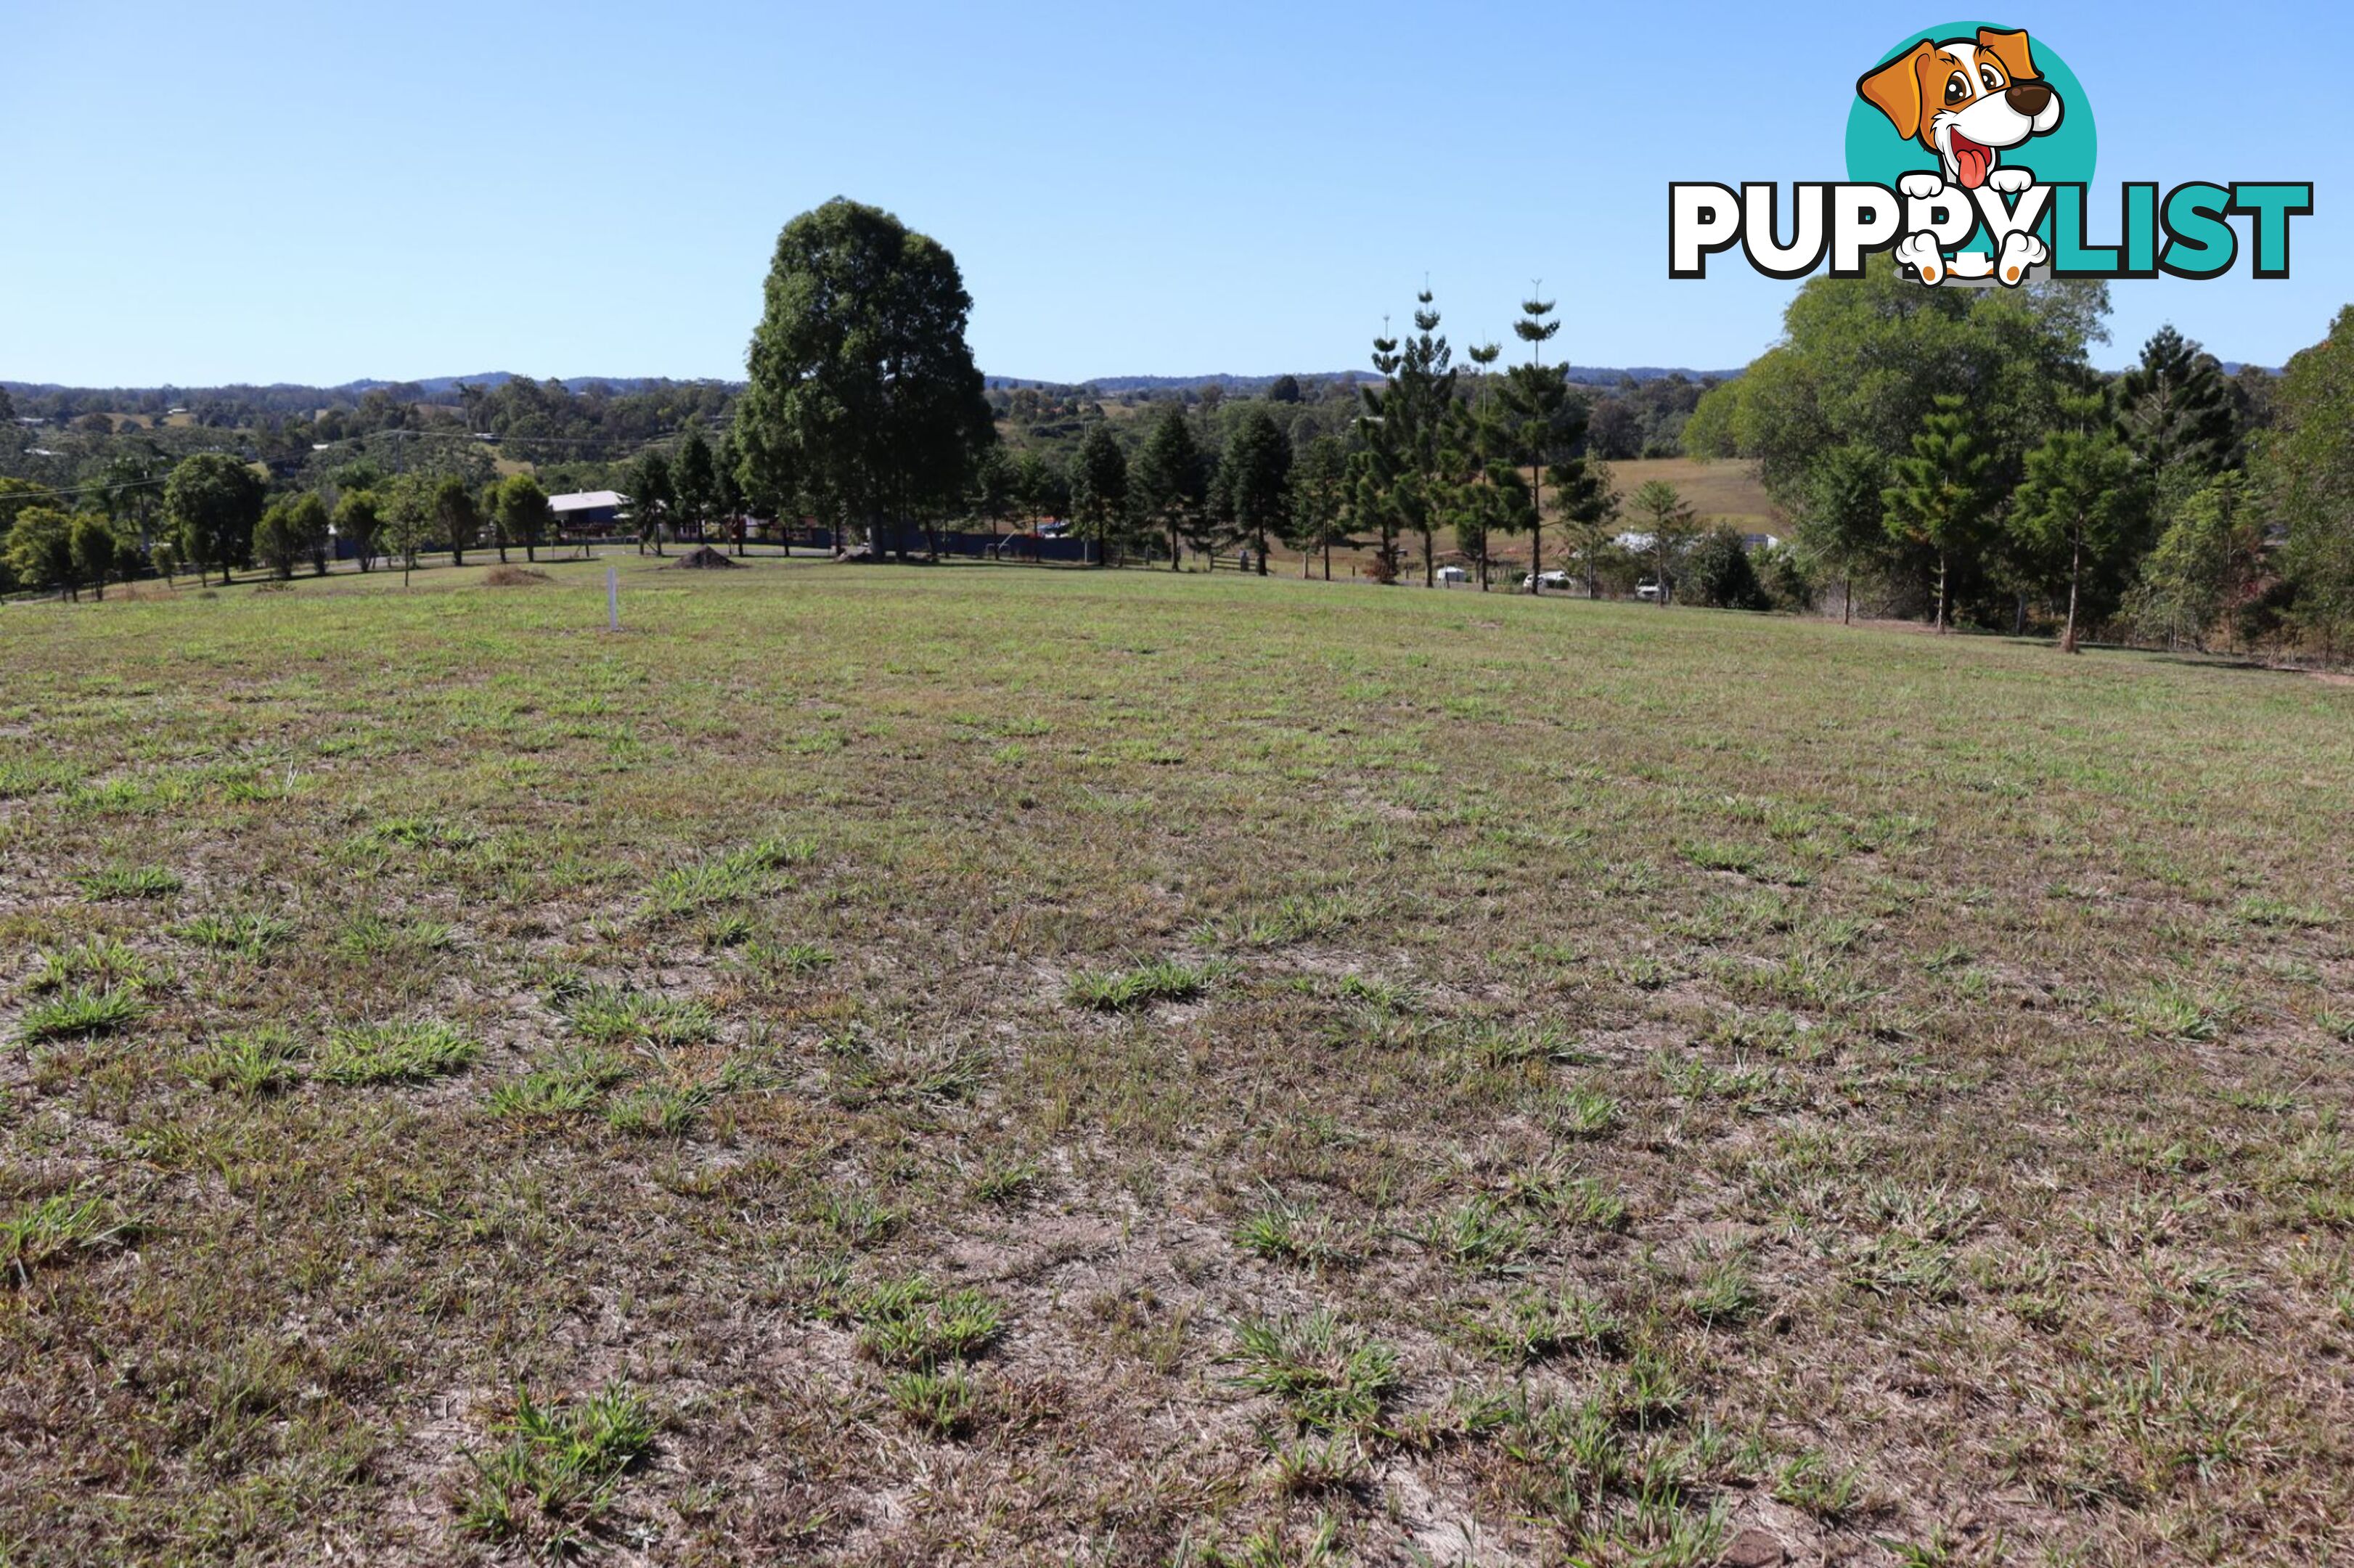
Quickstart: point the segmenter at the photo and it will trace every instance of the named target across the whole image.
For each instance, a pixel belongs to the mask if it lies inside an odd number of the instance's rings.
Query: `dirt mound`
[[[684,569],[736,568],[738,563],[718,550],[706,546],[697,547],[679,556],[673,563],[674,568]]]
[[[482,580],[484,587],[515,587],[547,583],[553,580],[547,574],[531,568],[501,566],[493,568],[485,574]]]

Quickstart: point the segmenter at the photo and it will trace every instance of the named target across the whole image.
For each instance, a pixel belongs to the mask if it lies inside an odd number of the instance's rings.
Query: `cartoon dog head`
[[[2056,129],[2063,113],[2061,98],[2036,72],[2026,31],[1980,27],[1975,37],[1923,42],[1859,79],[1858,93],[1886,115],[1900,134],[1937,154],[1947,182],[1973,189],[1982,185],[2001,152]]]

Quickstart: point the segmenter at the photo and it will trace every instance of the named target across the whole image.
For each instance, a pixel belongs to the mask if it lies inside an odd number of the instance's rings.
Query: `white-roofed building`
[[[549,504],[556,516],[558,533],[568,534],[600,531],[619,524],[621,510],[629,504],[630,498],[620,493],[607,490],[554,495],[549,498]]]

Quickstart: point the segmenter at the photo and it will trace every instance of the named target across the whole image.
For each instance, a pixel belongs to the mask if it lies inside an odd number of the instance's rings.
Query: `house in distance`
[[[559,535],[607,532],[619,526],[621,510],[629,504],[629,497],[620,493],[609,490],[560,494],[549,497],[549,504],[556,516]]]

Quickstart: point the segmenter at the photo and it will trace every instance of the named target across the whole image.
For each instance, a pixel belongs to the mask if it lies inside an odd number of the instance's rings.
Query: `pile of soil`
[[[704,545],[679,556],[673,563],[674,568],[685,569],[736,568],[738,563],[720,551]]]
[[[531,568],[501,566],[489,570],[482,580],[484,587],[512,587],[547,583],[552,580],[547,574]]]

